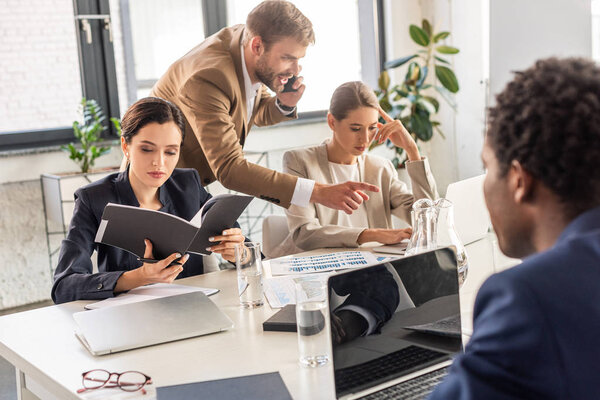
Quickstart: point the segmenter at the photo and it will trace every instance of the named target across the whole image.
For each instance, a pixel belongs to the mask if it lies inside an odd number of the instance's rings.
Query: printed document
[[[271,272],[273,276],[280,275],[313,273],[318,272],[325,272],[356,267],[360,267],[377,264],[377,258],[372,253],[364,251],[347,251],[320,255],[297,257],[283,257],[270,260]]]

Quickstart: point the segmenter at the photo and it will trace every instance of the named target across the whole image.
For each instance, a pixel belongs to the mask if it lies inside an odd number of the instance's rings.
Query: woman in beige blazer
[[[286,212],[290,234],[276,250],[275,257],[301,251],[327,247],[356,247],[366,242],[379,242],[385,244],[395,244],[411,236],[411,229],[393,229],[391,216],[395,215],[410,224],[410,211],[413,203],[420,198],[434,199],[438,196],[435,182],[426,159],[421,157],[415,141],[399,121],[391,119],[379,106],[378,101],[372,90],[362,82],[348,82],[337,88],[332,97],[327,120],[333,134],[332,138],[320,145],[286,152],[283,157],[284,172],[323,183],[334,184],[350,180],[370,183],[379,187],[381,191],[367,195],[369,200],[362,202],[351,215],[313,203],[308,207],[291,206]],[[389,138],[393,144],[404,149],[408,158],[406,168],[412,183],[413,193],[409,191],[406,184],[398,179],[396,171],[391,161],[365,152],[373,139],[382,143]],[[378,122],[380,114],[387,123],[383,124]]]

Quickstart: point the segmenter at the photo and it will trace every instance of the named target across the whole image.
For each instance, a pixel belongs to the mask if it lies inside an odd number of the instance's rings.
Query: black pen
[[[161,260],[145,258],[138,257],[137,260],[146,263],[156,263],[160,261],[162,261]],[[182,265],[182,263],[175,261],[174,261],[170,263],[169,266],[174,265]]]

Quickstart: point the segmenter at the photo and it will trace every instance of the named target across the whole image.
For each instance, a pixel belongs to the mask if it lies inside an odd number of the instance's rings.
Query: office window
[[[325,110],[329,107],[329,101],[335,88],[346,81],[359,80],[363,79],[361,60],[361,44],[359,24],[358,0],[298,0],[292,2],[312,21],[317,43],[313,46],[309,46],[305,58],[301,60],[302,72],[307,88],[299,104],[299,112],[305,112]],[[227,6],[228,16],[228,25],[244,23],[247,15],[261,0],[228,0]]]
[[[81,96],[81,84],[78,57],[73,18],[73,3],[69,0],[48,0],[32,4],[26,1],[2,2],[3,11],[0,15],[0,78],[0,136],[6,135],[10,132],[69,127],[77,116],[77,109]]]
[[[115,47],[117,71],[123,71],[119,76],[119,97],[121,101],[121,113],[137,99],[147,96],[150,90],[171,64],[205,39],[202,5],[202,0],[170,0],[167,5],[164,0],[111,0],[111,11],[114,21],[115,17],[121,18],[122,51]]]
[[[49,0],[33,5],[29,2],[11,2],[0,16],[0,32],[3,38],[0,48],[0,150],[61,144],[73,140],[72,121],[78,118],[78,106],[83,92],[86,97],[96,99],[109,117],[118,117],[137,99],[147,95],[152,86],[173,62],[202,41],[208,35],[227,25],[245,22],[246,15],[260,0],[172,0],[167,3],[163,0]],[[302,64],[307,89],[300,104],[301,114],[311,111],[327,109],[334,88],[345,81],[361,79],[374,86],[383,57],[379,55],[378,28],[375,18],[383,0],[298,0],[293,2],[313,21],[317,39],[316,45],[310,47]],[[114,137],[111,129],[106,137]]]
[[[118,102],[117,91],[109,89],[115,80],[111,25],[108,8],[108,0],[50,0],[41,2],[8,2],[0,16],[0,30],[3,39],[0,45],[0,86],[2,93],[0,107],[0,149],[5,150],[56,145],[73,140],[72,122],[80,117],[78,111],[82,93],[85,97],[97,100],[107,116],[118,116]],[[109,129],[104,136],[109,137],[113,131]]]
[[[600,62],[600,0],[592,0],[592,56],[595,61]]]

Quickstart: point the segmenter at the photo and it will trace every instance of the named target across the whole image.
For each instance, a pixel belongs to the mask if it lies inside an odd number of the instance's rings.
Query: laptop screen
[[[450,355],[461,350],[460,307],[456,256],[453,248],[444,248],[364,268],[333,274],[328,281],[332,357],[337,398],[390,381],[448,359]]]

